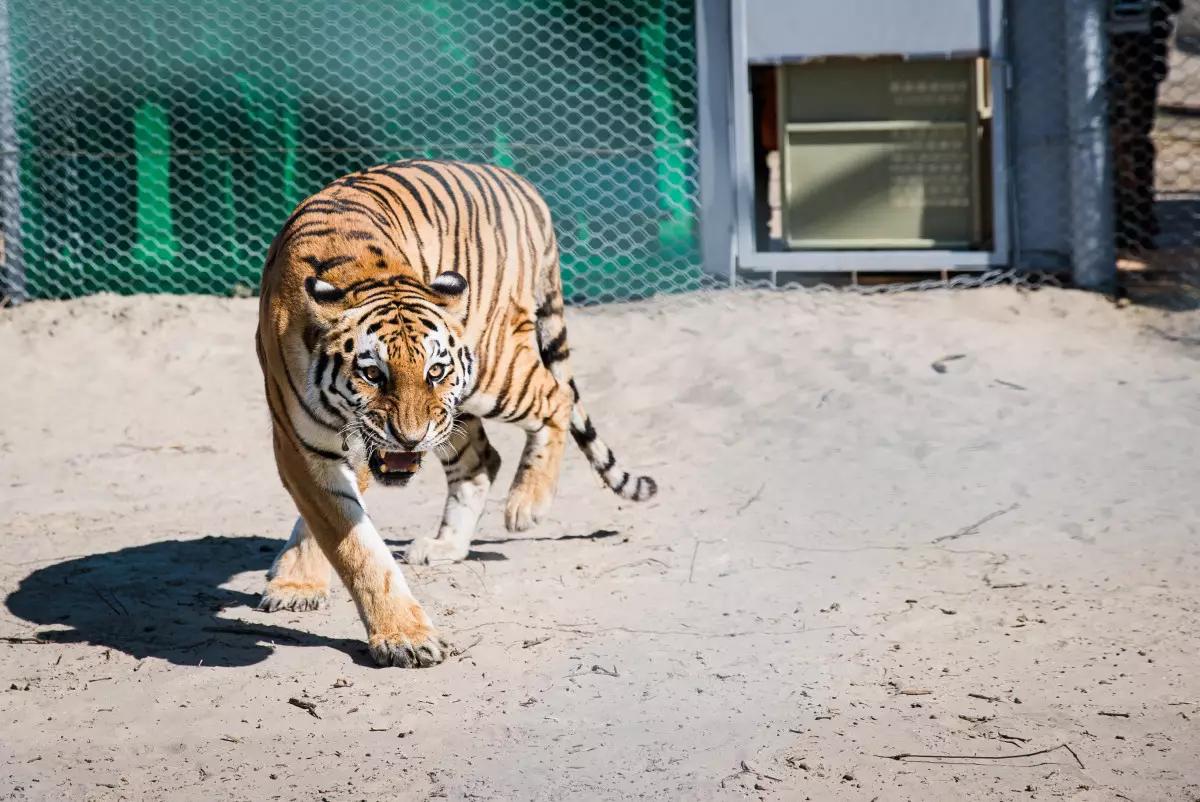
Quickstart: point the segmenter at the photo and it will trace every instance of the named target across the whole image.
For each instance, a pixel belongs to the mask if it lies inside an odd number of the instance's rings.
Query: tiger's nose
[[[389,434],[393,439],[403,450],[410,451],[414,450],[421,441],[420,439],[411,439],[403,436],[389,420],[387,426]]]

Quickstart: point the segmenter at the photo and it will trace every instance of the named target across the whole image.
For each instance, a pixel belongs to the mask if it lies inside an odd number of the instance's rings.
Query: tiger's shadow
[[[335,648],[349,655],[357,664],[372,665],[364,640],[325,637],[312,632],[269,623],[239,624],[219,615],[223,609],[257,606],[259,595],[221,587],[239,572],[265,571],[284,542],[260,537],[209,536],[200,539],[163,541],[68,560],[36,569],[4,600],[10,613],[32,623],[54,629],[39,631],[38,640],[63,643],[86,643],[113,648],[137,658],[156,657],[174,664],[236,667],[252,665],[266,660],[276,648],[271,643]]]
[[[515,535],[507,537],[471,540],[473,546],[501,545],[519,542],[563,542],[587,540],[593,542],[622,535],[616,530],[601,529],[585,534],[570,534],[554,536]],[[480,550],[472,547],[466,559],[470,561],[490,561],[509,560],[507,556],[499,552]],[[386,539],[385,543],[399,553],[412,543],[412,539]]]
[[[243,625],[219,614],[225,609],[256,606],[260,595],[223,587],[232,577],[247,571],[266,571],[284,541],[259,537],[208,536],[200,539],[161,541],[62,561],[33,570],[5,600],[8,611],[18,618],[43,627],[37,639],[51,643],[86,643],[115,649],[137,658],[155,657],[177,665],[243,667],[266,661],[278,644],[328,647],[344,652],[360,665],[374,665],[363,639],[329,638],[307,630],[263,622]],[[530,540],[591,540],[619,536],[614,530],[599,530],[589,534],[552,537],[515,537],[478,541],[483,546]],[[500,552],[471,550],[468,560],[507,560]],[[401,548],[411,541],[397,539],[388,544]],[[321,618],[311,618],[313,629]]]

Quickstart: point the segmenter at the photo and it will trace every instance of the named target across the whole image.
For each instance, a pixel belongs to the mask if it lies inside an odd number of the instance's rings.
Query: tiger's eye
[[[437,381],[443,377],[445,373],[445,367],[441,364],[434,364],[429,369],[428,374],[428,378],[433,381]]]
[[[377,384],[382,380],[383,374],[379,367],[373,365],[369,365],[363,369],[362,374],[365,379],[372,383]]]

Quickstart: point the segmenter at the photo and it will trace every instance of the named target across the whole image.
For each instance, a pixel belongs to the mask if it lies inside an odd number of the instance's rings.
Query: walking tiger
[[[521,426],[527,437],[504,513],[508,530],[526,530],[548,510],[556,487],[568,432],[606,485],[623,498],[640,501],[656,494],[655,480],[626,472],[596,433],[573,379],[566,336],[558,250],[549,210],[531,183],[498,166],[414,159],[375,167],[340,178],[299,204],[270,246],[262,277],[256,346],[273,426],[274,451],[279,474],[301,515],[270,570],[260,610],[312,610],[327,601],[332,567],[348,588],[367,630],[369,648],[377,664],[421,668],[443,661],[448,648],[417,601],[367,512],[362,495],[372,478],[385,485],[405,485],[431,453],[444,465],[449,493],[437,536],[414,540],[404,558],[412,564],[464,559],[501,459],[486,437],[483,419],[495,419]]]

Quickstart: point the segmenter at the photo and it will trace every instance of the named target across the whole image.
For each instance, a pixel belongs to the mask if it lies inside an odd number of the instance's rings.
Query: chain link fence
[[[9,292],[35,298],[75,297],[101,291],[252,294],[269,242],[296,203],[334,178],[372,164],[416,156],[495,162],[513,168],[539,186],[556,216],[568,301],[585,304],[684,292],[714,285],[701,267],[698,199],[696,21],[692,0],[415,0],[411,2],[302,0],[7,0],[0,30],[11,97],[0,97],[0,140],[7,175],[18,172],[20,192],[4,198],[5,264],[21,266],[21,286],[10,276]],[[1200,269],[1200,164],[1193,153],[1200,136],[1200,0],[1151,0],[1150,4],[1113,2],[1137,12],[1107,34],[1114,243],[1123,266],[1142,277]],[[1008,144],[1013,165],[1013,270],[890,284],[903,289],[1042,282],[1032,271],[1069,268],[1069,180],[1065,34],[1026,0],[1011,0],[1007,20],[1012,59],[1058,65],[1046,72],[1025,70],[1009,88],[1012,112]]]
[[[334,178],[369,165],[416,156],[486,161],[511,167],[538,185],[556,214],[567,296],[575,302],[597,302],[693,289],[701,285],[694,209],[697,197],[695,48],[692,4],[675,0],[416,0],[409,2],[301,0],[9,0],[9,43],[21,186],[21,226],[26,293],[33,298],[71,297],[102,291],[238,294],[255,288],[268,244],[296,203]]]
[[[1196,147],[1200,144],[1200,1],[1156,0],[1149,15],[1149,26],[1110,36],[1110,114],[1112,121],[1116,238],[1123,266],[1133,270],[1175,274],[1190,281],[1200,267],[1200,161]]]

